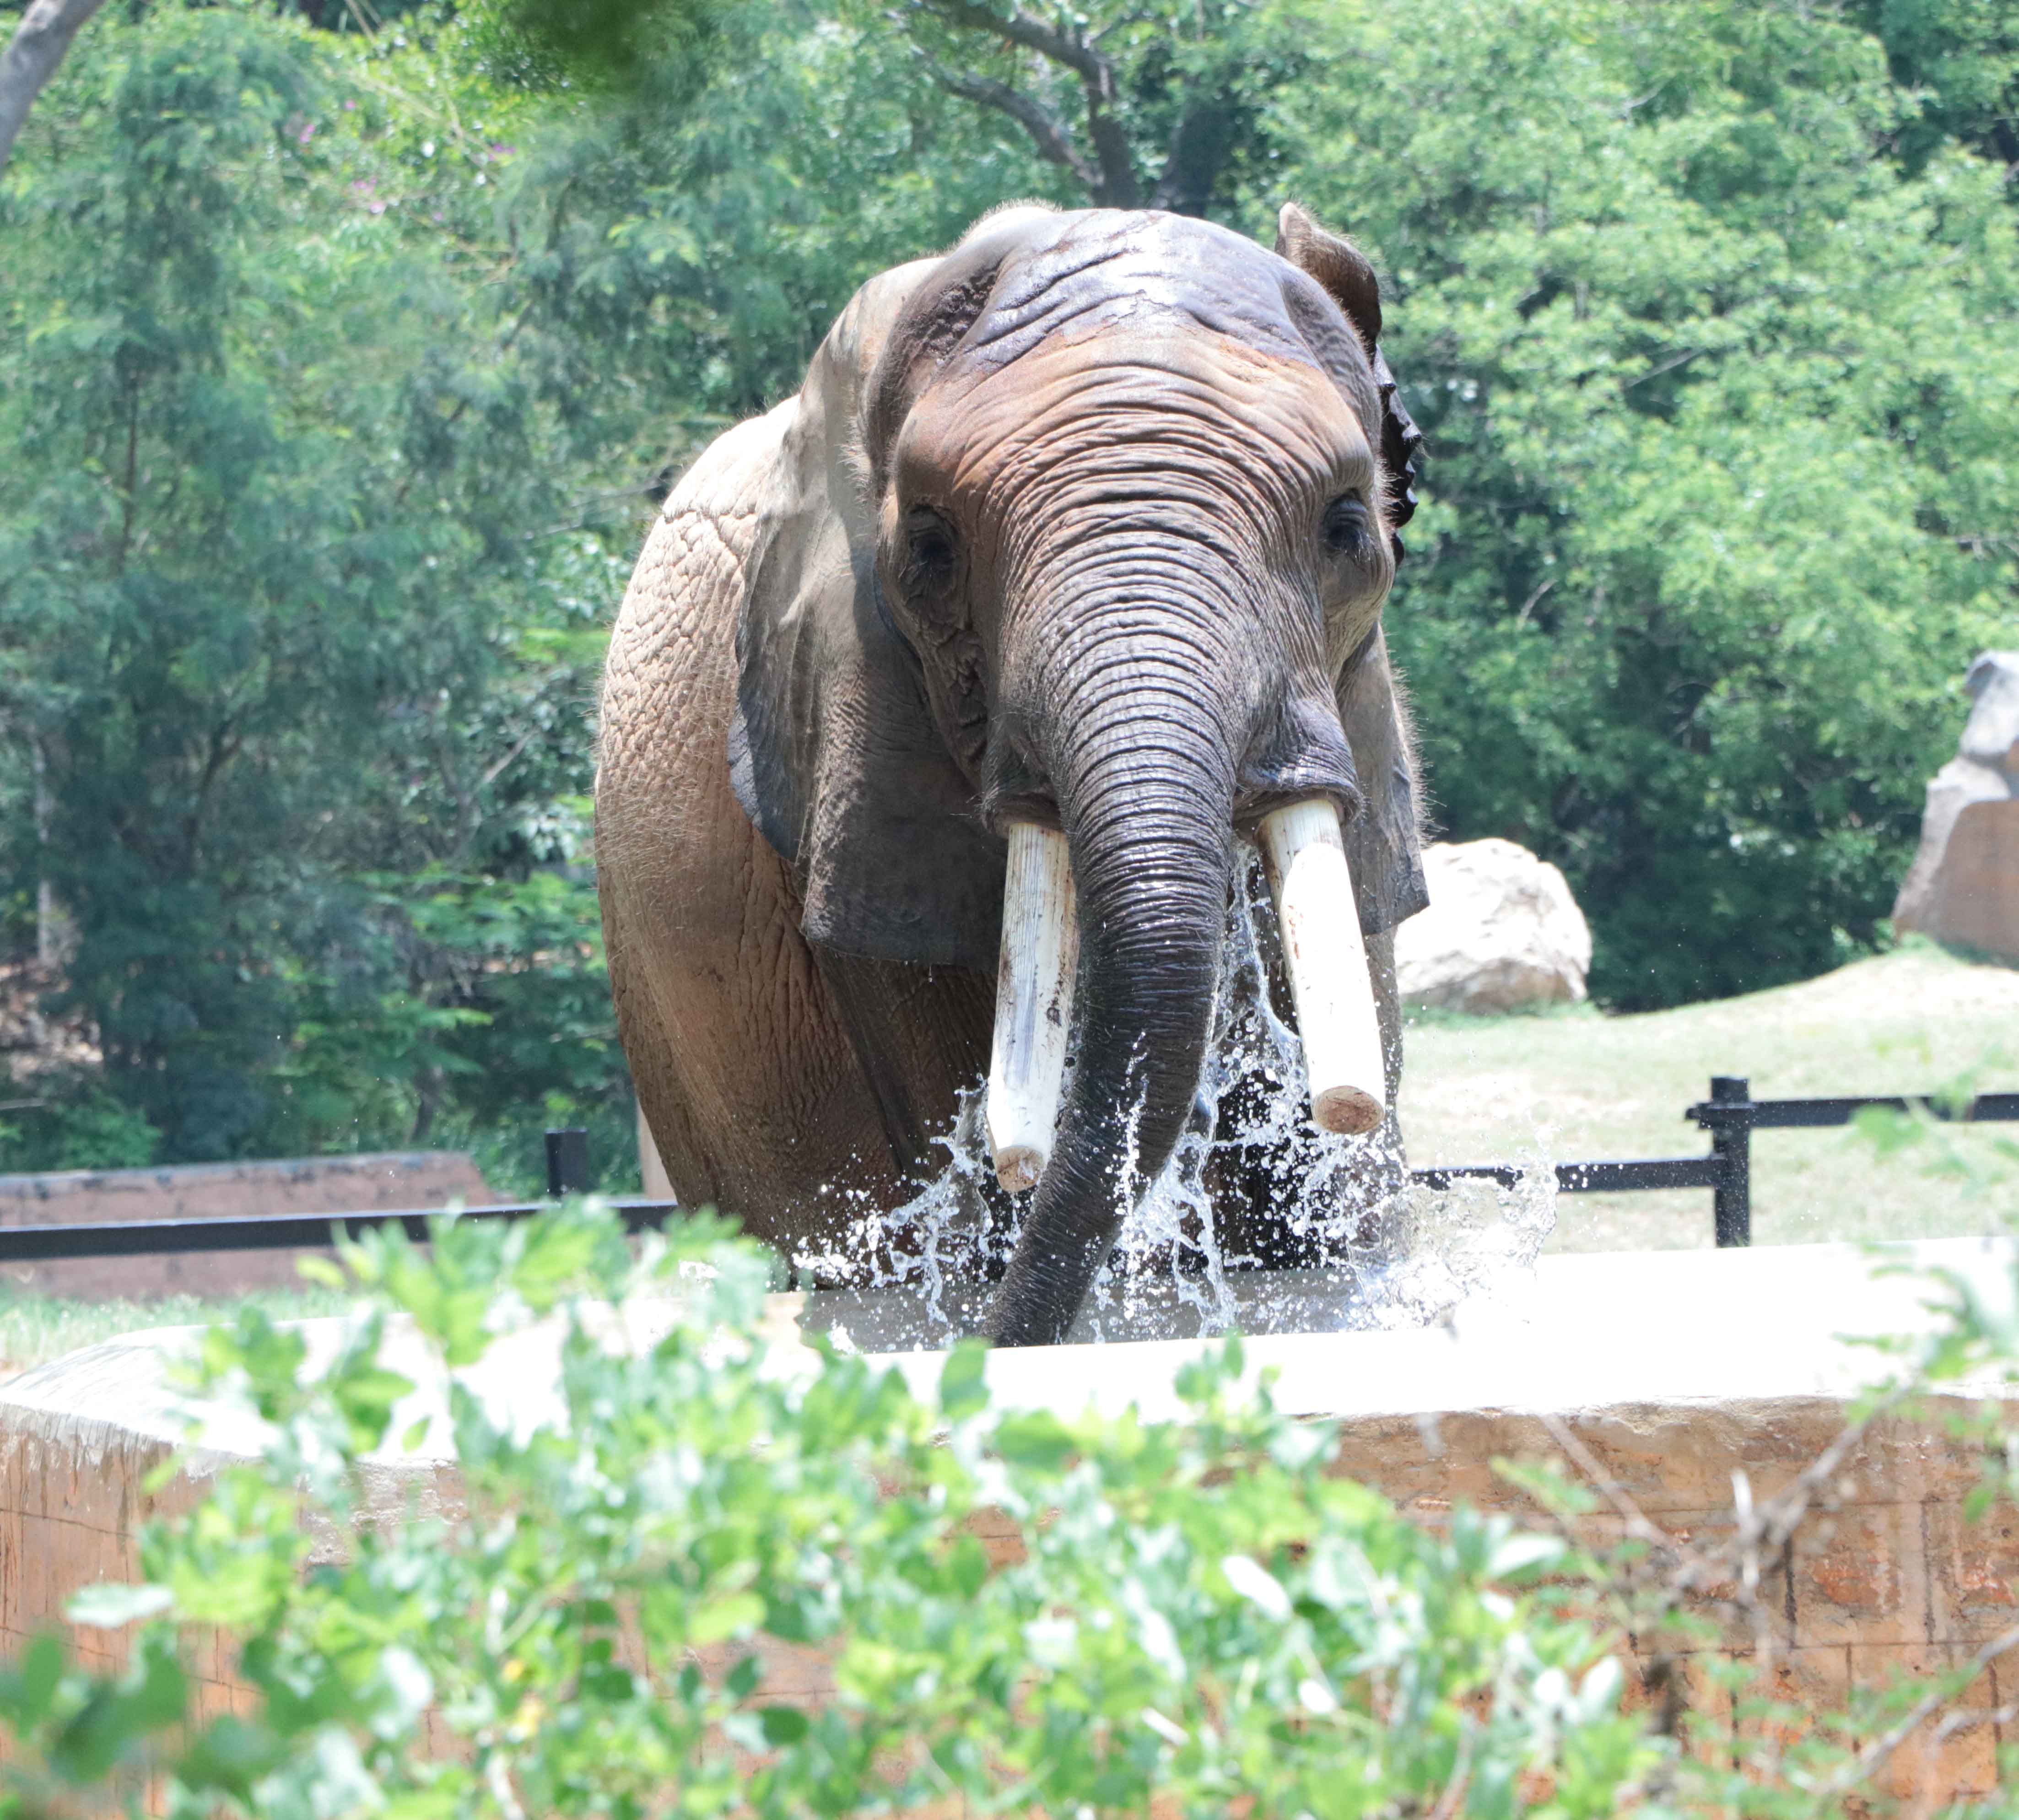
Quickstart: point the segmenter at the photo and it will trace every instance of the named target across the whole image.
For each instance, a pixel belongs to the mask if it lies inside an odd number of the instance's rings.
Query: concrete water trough
[[[1431,1524],[1460,1500],[1521,1512],[1524,1499],[1495,1471],[1495,1459],[1560,1457],[1567,1444],[1617,1489],[1592,1525],[1617,1534],[1625,1501],[1672,1533],[1714,1534],[1731,1524],[1735,1474],[1756,1503],[1789,1486],[1842,1430],[1847,1406],[1884,1366],[1856,1337],[1925,1331],[1930,1267],[1965,1274],[1993,1306],[2010,1307],[2018,1258],[2010,1240],[1944,1240],[1875,1249],[1825,1245],[1682,1253],[1553,1256],[1459,1304],[1441,1323],[1410,1330],[1277,1332],[1248,1342],[1248,1370],[1272,1372],[1279,1408],[1341,1422],[1340,1467]],[[1843,1466],[1830,1510],[1806,1519],[1783,1557],[1763,1564],[1775,1690],[1794,1702],[1825,1709],[1854,1687],[1963,1663],[2019,1617],[2019,1519],[2000,1510],[1972,1523],[1963,1509],[1981,1461],[1945,1432],[1941,1405],[1878,1422]],[[220,1463],[253,1451],[253,1435],[215,1424],[176,1475],[150,1492],[147,1481],[184,1433],[171,1370],[197,1330],[167,1328],[94,1345],[0,1386],[0,1650],[10,1655],[60,1615],[78,1586],[132,1574],[138,1528],[152,1514],[188,1506]],[[1174,1375],[1208,1343],[1195,1338],[998,1351],[987,1365],[995,1398],[1011,1405],[1177,1412]],[[890,1363],[930,1395],[942,1361],[933,1351],[877,1352],[898,1313],[869,1299],[791,1295],[771,1298],[772,1336],[792,1342],[801,1325],[846,1326],[850,1343]],[[1990,1788],[2008,1724],[1988,1722],[1896,1753],[1889,1771],[1900,1792],[1951,1796]],[[468,1381],[526,1416],[553,1404],[556,1332],[550,1325],[501,1342]],[[460,1499],[455,1462],[432,1436],[412,1453],[390,1448],[370,1463],[371,1500],[391,1513],[415,1496],[437,1508]],[[443,1383],[411,1334],[392,1325],[390,1362],[419,1383],[417,1407],[440,1408]],[[244,1700],[223,1659],[198,1664],[206,1706]],[[1992,1711],[2019,1695],[1993,1664],[1966,1703]],[[1749,1616],[1705,1648],[1745,1659],[1758,1641]],[[343,1320],[300,1322],[314,1355],[340,1343]],[[110,1662],[114,1641],[81,1630],[71,1639],[86,1658]],[[1684,1677],[1692,1699],[1728,1700],[1698,1673]],[[638,1338],[648,1343],[666,1312],[643,1311]],[[1875,1261],[1909,1268],[1876,1277]]]

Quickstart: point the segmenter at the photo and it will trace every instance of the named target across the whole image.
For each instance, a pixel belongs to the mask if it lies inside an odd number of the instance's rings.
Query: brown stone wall
[[[63,1606],[72,1592],[85,1585],[137,1577],[137,1533],[150,1517],[186,1510],[201,1496],[201,1485],[179,1477],[155,1494],[143,1489],[149,1474],[174,1450],[168,1443],[141,1438],[112,1423],[80,1425],[54,1440],[31,1429],[16,1428],[0,1445],[0,1651],[10,1660],[38,1632],[56,1628],[84,1663],[105,1671],[125,1662],[125,1635],[71,1626],[62,1620]],[[207,1712],[230,1706],[229,1665],[220,1666],[214,1640],[192,1664]]]
[[[124,1666],[132,1634],[70,1625],[63,1610],[73,1591],[90,1584],[139,1579],[139,1534],[147,1521],[185,1514],[207,1495],[206,1479],[177,1475],[158,1490],[147,1489],[150,1474],[176,1450],[169,1442],[135,1433],[118,1423],[67,1421],[53,1439],[35,1423],[16,1420],[0,1438],[0,1661],[11,1662],[38,1633],[55,1630],[83,1664],[103,1673]],[[199,1724],[229,1711],[250,1717],[256,1696],[235,1674],[237,1659],[228,1638],[208,1632],[197,1637],[190,1660],[192,1715]],[[422,1511],[440,1512],[443,1495],[458,1496],[451,1475],[426,1471],[397,1475],[401,1483],[379,1487],[389,1511],[404,1506],[408,1490],[418,1492]],[[450,1735],[430,1715],[428,1742],[431,1749],[451,1749]],[[310,1559],[326,1558],[319,1547]]]
[[[1717,1734],[1731,1736],[1734,1698],[1704,1671],[1708,1657],[1757,1663],[1763,1619],[1767,1656],[1761,1691],[1817,1714],[1841,1711],[1850,1691],[1959,1668],[2019,1620],[2019,1515],[2003,1504],[1971,1522],[1963,1507],[1982,1470],[1980,1454],[1951,1438],[1945,1419],[1972,1406],[1935,1402],[1924,1419],[1876,1422],[1783,1550],[1762,1561],[1757,1602],[1742,1603],[1735,1584],[1709,1586],[1699,1607],[1719,1629],[1716,1641],[1679,1652],[1686,1706],[1706,1711]],[[1788,1491],[1844,1429],[1844,1406],[1832,1398],[1622,1406],[1579,1416],[1568,1425],[1599,1467],[1608,1488],[1605,1505],[1577,1525],[1586,1543],[1598,1547],[1622,1539],[1630,1510],[1680,1543],[1715,1546],[1734,1532],[1734,1473],[1742,1473],[1754,1506]],[[1535,1524],[1540,1513],[1495,1469],[1495,1460],[1563,1461],[1563,1451],[1541,1418],[1488,1412],[1349,1423],[1339,1470],[1378,1486],[1408,1514],[1438,1523],[1459,1499]],[[1994,1717],[2019,1694],[2019,1660],[1991,1665],[1960,1704],[1985,1719],[1943,1739],[1912,1738],[1890,1759],[1879,1786],[1917,1812],[1994,1787],[1999,1746],[2019,1742],[2019,1725]],[[1653,1703],[1652,1659],[1636,1653],[1628,1685],[1637,1702]]]
[[[86,1224],[437,1208],[457,1202],[472,1206],[498,1204],[475,1164],[463,1153],[421,1151],[140,1169],[0,1176],[0,1226]],[[299,1285],[296,1261],[306,1249],[262,1253],[208,1252],[128,1258],[82,1259],[0,1266],[0,1289],[93,1300],[148,1300],[178,1292],[221,1296],[258,1288]]]

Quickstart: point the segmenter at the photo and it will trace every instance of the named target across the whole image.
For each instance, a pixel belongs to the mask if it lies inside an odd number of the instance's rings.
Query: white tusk
[[[1269,813],[1260,823],[1260,841],[1277,912],[1304,1051],[1314,1121],[1322,1129],[1357,1135],[1374,1129],[1385,1115],[1385,1079],[1383,1046],[1365,947],[1337,811],[1328,799],[1303,801]]]
[[[1067,842],[1060,832],[1019,821],[1010,825],[993,1040],[986,1108],[988,1133],[999,1180],[1013,1194],[1035,1186],[1050,1157],[1061,1093],[1080,939]]]

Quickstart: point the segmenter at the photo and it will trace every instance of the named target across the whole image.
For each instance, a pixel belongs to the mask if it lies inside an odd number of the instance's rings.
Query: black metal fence
[[[1927,1095],[1753,1100],[1745,1078],[1718,1076],[1710,1081],[1710,1097],[1687,1108],[1684,1117],[1710,1134],[1708,1155],[1652,1159],[1568,1162],[1554,1165],[1558,1192],[1587,1193],[1709,1188],[1713,1192],[1715,1241],[1720,1248],[1751,1243],[1751,1146],[1756,1130],[1846,1126],[1867,1108],[1924,1111],[1938,1118],[1977,1122],[2019,1122],[2019,1093],[1982,1095],[1960,1105]],[[335,1234],[353,1239],[367,1229],[397,1223],[415,1242],[423,1242],[438,1209],[0,1227],[0,1265],[199,1252],[258,1251],[328,1245]],[[549,1197],[587,1191],[590,1181],[585,1132],[571,1128],[545,1134]],[[1528,1172],[1517,1164],[1434,1166],[1412,1171],[1416,1183],[1440,1191],[1465,1180],[1488,1179],[1510,1187]],[[629,1232],[657,1229],[678,1210],[677,1202],[622,1198],[612,1202]],[[472,1216],[508,1220],[527,1217],[551,1205],[551,1200],[469,1209]]]
[[[1865,1109],[1923,1110],[1938,1118],[1976,1122],[2019,1122],[2019,1093],[1981,1095],[1961,1106],[1934,1097],[1887,1096],[1753,1100],[1745,1077],[1713,1076],[1709,1099],[1687,1108],[1684,1117],[1710,1133],[1709,1155],[1657,1159],[1562,1163],[1554,1166],[1559,1193],[1588,1193],[1705,1188],[1713,1191],[1715,1242],[1720,1247],[1749,1245],[1752,1236],[1751,1147],[1755,1130],[1846,1126]],[[1525,1173],[1516,1165],[1485,1165],[1429,1167],[1412,1172],[1419,1184],[1441,1190],[1460,1180],[1487,1178],[1511,1187]]]

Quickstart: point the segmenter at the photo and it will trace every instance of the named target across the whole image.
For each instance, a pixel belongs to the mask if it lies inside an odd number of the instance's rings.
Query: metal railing
[[[1566,1162],[1553,1166],[1558,1192],[1575,1194],[1708,1188],[1713,1191],[1715,1238],[1720,1248],[1751,1244],[1751,1145],[1755,1130],[1843,1126],[1868,1108],[1925,1111],[1936,1118],[1977,1122],[2019,1122],[2019,1093],[1986,1094],[1960,1106],[1929,1096],[1885,1096],[1753,1100],[1745,1077],[1713,1077],[1709,1099],[1687,1108],[1684,1117],[1710,1134],[1709,1154],[1668,1158]],[[67,1260],[327,1246],[337,1234],[350,1239],[373,1227],[398,1224],[415,1242],[425,1242],[437,1209],[0,1227],[0,1266]],[[588,1191],[591,1182],[585,1131],[572,1128],[546,1133],[549,1196]],[[1490,1180],[1511,1188],[1531,1172],[1517,1164],[1490,1163],[1424,1167],[1412,1172],[1415,1183],[1437,1191],[1466,1180]],[[676,1202],[619,1198],[611,1203],[632,1234],[658,1228],[680,1209]],[[470,1217],[523,1219],[551,1206],[550,1200],[469,1209]]]
[[[1880,1108],[1904,1112],[1919,1108],[1940,1119],[1977,1122],[2019,1122],[2019,1093],[1983,1094],[1961,1106],[1930,1096],[1883,1096],[1753,1100],[1745,1077],[1713,1076],[1709,1100],[1691,1106],[1683,1116],[1710,1134],[1711,1150],[1706,1155],[1631,1161],[1571,1162],[1554,1165],[1559,1193],[1589,1193],[1704,1188],[1713,1190],[1714,1235],[1718,1247],[1748,1246],[1752,1240],[1751,1145],[1754,1130],[1846,1126],[1867,1108]],[[1419,1184],[1441,1190],[1461,1180],[1484,1178],[1511,1187],[1528,1173],[1517,1166],[1487,1164],[1424,1168],[1412,1172]]]

